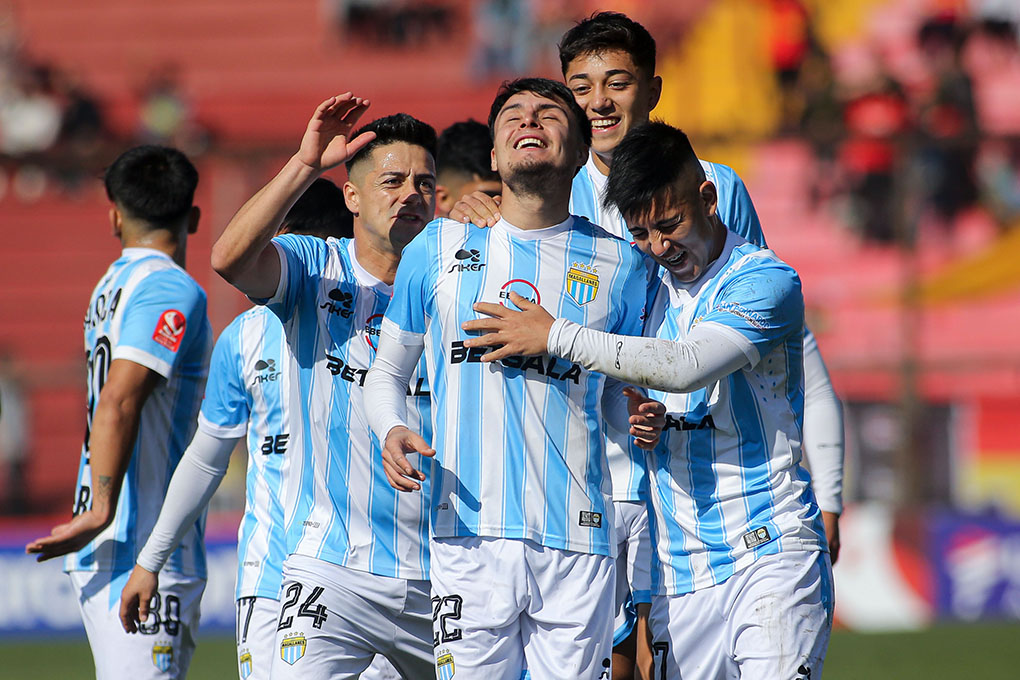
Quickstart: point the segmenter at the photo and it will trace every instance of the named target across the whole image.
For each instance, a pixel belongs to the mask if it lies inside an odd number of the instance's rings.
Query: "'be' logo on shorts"
[[[294,664],[304,656],[307,645],[307,641],[304,635],[289,637],[284,639],[281,644],[281,657],[283,661],[290,665]]]

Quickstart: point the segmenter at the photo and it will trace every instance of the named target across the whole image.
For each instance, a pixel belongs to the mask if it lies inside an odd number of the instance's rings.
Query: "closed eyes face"
[[[711,219],[715,212],[715,187],[709,182],[704,182],[697,196],[689,199],[666,197],[655,201],[646,215],[628,216],[627,224],[636,245],[673,275],[680,282],[689,283],[698,279],[718,255],[721,244]]]
[[[521,92],[509,97],[494,121],[495,141],[493,151],[493,169],[503,174],[506,170],[516,165],[537,162],[550,162],[558,166],[577,166],[583,163],[583,144],[579,144],[579,134],[572,134],[570,114],[562,103],[530,92]]]

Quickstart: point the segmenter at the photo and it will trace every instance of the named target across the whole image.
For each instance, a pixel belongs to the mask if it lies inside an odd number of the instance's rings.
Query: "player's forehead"
[[[435,176],[435,164],[431,153],[422,146],[401,141],[393,141],[376,147],[372,149],[364,165],[366,177],[378,177],[382,175],[399,174],[405,176],[409,174]]]
[[[652,196],[651,200],[636,207],[624,216],[628,225],[645,229],[651,229],[673,222],[679,217],[688,214],[691,200],[687,192],[683,192],[678,184],[674,184],[663,188]]]
[[[571,81],[594,80],[602,79],[617,74],[627,74],[638,79],[648,77],[636,63],[632,55],[625,50],[618,48],[607,48],[582,53],[578,55],[568,64],[564,77],[569,86]]]
[[[497,123],[517,112],[524,110],[544,110],[551,109],[558,110],[566,116],[568,115],[567,106],[564,102],[552,97],[542,95],[529,91],[521,91],[510,96],[500,109],[496,117]]]

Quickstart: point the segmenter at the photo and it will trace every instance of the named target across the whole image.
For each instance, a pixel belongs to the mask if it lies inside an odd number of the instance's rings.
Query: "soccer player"
[[[481,309],[493,318],[465,324],[468,329],[489,333],[465,342],[468,347],[502,345],[505,352],[531,354],[545,351],[614,378],[651,388],[650,396],[666,403],[667,422],[659,448],[649,458],[657,563],[651,622],[661,677],[689,680],[724,678],[820,678],[831,626],[832,600],[831,568],[821,515],[800,462],[803,407],[803,302],[798,274],[775,256],[728,230],[717,215],[716,194],[684,133],[661,122],[634,128],[615,150],[605,198],[625,216],[636,244],[665,270],[648,310],[645,339],[604,333],[546,313],[540,306],[513,296],[523,313],[490,304]]]
[[[499,196],[502,187],[498,174],[491,169],[492,141],[487,127],[482,123],[472,120],[453,123],[441,133],[438,140],[436,164],[437,168],[436,217],[447,217],[455,204],[463,196],[477,191],[492,196]]]
[[[193,434],[207,370],[211,339],[204,290],[184,271],[187,237],[197,229],[200,210],[192,204],[199,174],[187,158],[175,149],[142,145],[120,155],[105,173],[106,192],[112,203],[111,224],[124,249],[95,287],[84,320],[88,381],[88,421],[81,457],[72,521],[55,527],[49,536],[30,542],[26,549],[43,560],[67,554],[65,566],[77,595],[99,679],[184,678],[192,655],[206,573],[201,520],[190,524],[179,548],[170,555],[152,607],[153,619],[142,628],[143,636],[130,636],[120,627],[117,602],[141,546],[154,525],[171,476]]]
[[[628,405],[619,384],[606,385],[602,376],[553,358],[504,357],[500,363],[482,364],[484,349],[466,350],[461,323],[475,317],[471,304],[481,300],[507,303],[515,291],[558,310],[559,314],[594,328],[626,333],[640,329],[647,275],[639,253],[622,240],[568,212],[571,179],[586,157],[591,129],[566,87],[549,79],[531,78],[510,82],[498,92],[489,113],[493,166],[503,180],[503,219],[490,230],[439,219],[406,247],[381,332],[379,352],[367,382],[373,431],[385,443],[383,458],[391,483],[407,491],[418,490],[428,477],[415,470],[404,455],[411,451],[437,456],[432,481],[432,579],[437,672],[440,679],[455,675],[518,680],[526,666],[534,679],[610,677],[614,576],[612,507],[605,467],[603,414],[628,430]],[[433,396],[434,430],[433,451],[404,414],[403,385],[424,352]],[[631,393],[634,425],[653,425],[655,405]],[[658,433],[633,430],[652,446]]]
[[[238,531],[237,616],[236,634],[239,676],[246,680],[267,680],[273,659],[282,579],[282,564],[286,551],[281,500],[290,438],[290,404],[286,398],[290,377],[284,371],[291,366],[291,354],[278,318],[261,305],[239,315],[222,333],[213,351],[210,373],[195,436],[174,473],[160,515],[141,553],[121,596],[121,620],[127,632],[135,632],[146,620],[150,599],[158,589],[158,573],[187,530],[200,517],[227,470],[233,448],[246,435],[248,453],[245,512]],[[352,216],[347,209],[341,189],[328,179],[318,178],[288,212],[279,233],[306,234],[324,239],[352,237]],[[380,656],[373,663],[386,661]]]
[[[292,409],[287,456],[294,456],[284,497],[287,556],[284,562],[280,615],[274,648],[272,678],[355,678],[380,654],[388,658],[403,677],[416,678],[432,675],[432,614],[428,580],[427,511],[423,495],[398,494],[388,483],[379,462],[380,446],[368,430],[362,384],[373,357],[401,250],[433,216],[435,184],[434,152],[436,137],[431,127],[403,113],[373,121],[352,136],[352,130],[369,103],[348,93],[323,101],[310,119],[298,150],[275,177],[239,210],[213,248],[213,267],[231,283],[279,317],[292,353],[288,394]],[[354,240],[336,241],[289,234],[272,239],[284,215],[316,177],[345,161],[350,179],[342,186],[347,205],[354,215]],[[413,377],[400,393],[416,427],[428,428],[428,389],[423,377]]]

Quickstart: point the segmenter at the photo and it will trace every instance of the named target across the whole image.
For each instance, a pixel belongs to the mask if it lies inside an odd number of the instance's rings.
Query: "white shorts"
[[[545,547],[528,540],[479,537],[435,538],[430,542],[436,678],[447,680],[453,676],[491,680],[520,680],[526,668],[533,680],[561,680],[565,678],[592,680],[611,677],[613,591],[615,582],[615,561],[609,556],[573,552]]]
[[[358,678],[370,665],[377,654],[386,657],[402,678],[427,678],[433,674],[431,607],[429,599],[429,582],[385,577],[343,567],[321,560],[293,554],[284,563],[279,617],[277,627],[272,670],[273,679],[315,680]]]
[[[819,680],[832,625],[833,597],[831,570],[828,554],[821,552],[791,551],[762,557],[721,584],[683,595],[673,596],[654,596],[650,618],[655,658],[654,677],[675,680],[716,680],[735,678],[784,678],[800,680]]]
[[[636,621],[635,603],[650,602],[652,550],[647,504],[639,501],[614,501],[614,517],[617,546],[614,632],[613,643],[614,647],[628,638],[633,631]]]
[[[235,635],[237,648],[238,672],[241,680],[269,680],[274,653],[280,600],[266,597],[243,597],[236,600],[237,612]]]
[[[115,576],[110,572],[68,572],[78,600],[95,664],[97,680],[175,680],[185,678],[195,647],[195,636],[198,628],[200,600],[206,584],[204,579],[183,576],[165,571],[160,574],[158,591],[151,605],[150,615],[135,634],[125,633],[119,617],[120,597],[130,575],[129,571]]]

